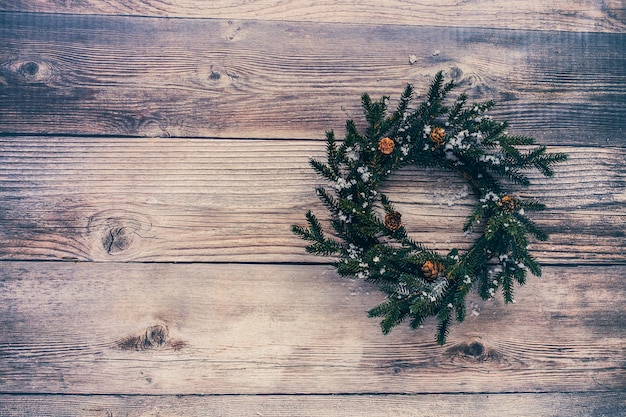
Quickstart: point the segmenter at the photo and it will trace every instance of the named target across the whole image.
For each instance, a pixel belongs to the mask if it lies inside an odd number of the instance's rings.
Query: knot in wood
[[[447,352],[451,357],[464,360],[477,361],[491,361],[500,362],[502,359],[501,355],[478,340],[476,340],[469,342],[462,342],[448,349]]]
[[[104,210],[91,216],[88,221],[87,232],[93,240],[95,245],[100,247],[107,256],[112,256],[127,253],[132,247],[136,246],[135,241],[139,238],[146,237],[146,233],[151,229],[152,225],[150,221],[145,215],[136,212],[117,210]]]
[[[19,67],[19,72],[25,76],[32,76],[36,75],[39,71],[39,66],[37,63],[33,62],[27,62],[23,64]]]
[[[483,354],[484,350],[484,348],[482,344],[478,342],[475,341],[465,346],[463,350],[465,354],[475,357],[479,357]]]
[[[143,340],[142,341],[143,347],[147,349],[150,348],[162,347],[168,342],[169,336],[169,331],[167,327],[163,325],[155,325],[146,329]]]
[[[144,332],[138,335],[130,336],[119,342],[119,347],[126,350],[144,350],[160,348],[166,345],[169,340],[169,330],[166,325],[158,324],[146,328]]]
[[[13,81],[21,84],[21,82],[34,83],[40,83],[40,87],[48,86],[49,87],[53,87],[47,84],[54,82],[54,77],[55,67],[48,62],[38,59],[38,57],[30,57],[34,59],[22,60],[18,60],[8,63],[7,68],[18,78]]]
[[[108,254],[114,254],[125,250],[130,247],[132,241],[132,237],[128,233],[125,227],[115,227],[110,229],[108,233],[104,236],[102,241],[103,247]]]

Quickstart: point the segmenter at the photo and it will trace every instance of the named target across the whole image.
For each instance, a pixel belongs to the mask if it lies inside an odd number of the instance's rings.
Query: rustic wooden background
[[[236,0],[0,0],[0,416],[307,416],[619,416],[626,410],[625,334],[624,312],[626,263],[626,7],[621,0],[430,1]],[[312,190],[319,181],[308,166],[308,158],[324,156],[323,131],[333,128],[341,134],[346,117],[360,121],[359,94],[398,96],[407,81],[423,91],[437,70],[444,70],[473,100],[496,99],[495,117],[511,120],[511,132],[532,135],[552,149],[572,156],[549,182],[534,175],[534,185],[520,193],[541,197],[550,209],[533,217],[552,235],[548,242],[532,244],[545,272],[517,291],[516,305],[472,299],[467,323],[453,326],[447,346],[434,344],[434,322],[415,332],[402,325],[386,337],[364,312],[383,298],[374,288],[361,282],[339,279],[327,259],[305,255],[302,242],[290,233],[290,224],[303,222],[308,207],[324,214]],[[442,250],[469,243],[459,229],[474,200],[463,191],[464,181],[434,171],[404,170],[386,189],[402,209],[413,236]]]

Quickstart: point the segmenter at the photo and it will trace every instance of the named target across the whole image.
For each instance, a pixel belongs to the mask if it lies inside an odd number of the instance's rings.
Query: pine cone
[[[398,230],[402,225],[401,217],[401,213],[397,212],[398,211],[394,211],[387,214],[386,215],[384,221],[385,225],[389,230],[394,231]]]
[[[503,196],[497,203],[498,206],[501,207],[504,212],[508,213],[512,213],[518,209],[520,204],[519,200],[514,196],[510,195]]]
[[[446,134],[445,130],[441,127],[433,127],[430,133],[430,137],[431,141],[435,143],[438,146],[443,144],[445,140],[445,136]]]
[[[378,150],[382,153],[386,155],[388,155],[392,153],[394,149],[395,145],[395,143],[391,138],[387,137],[385,137],[378,142]]]
[[[441,262],[427,260],[422,266],[422,271],[426,280],[429,281],[433,281],[444,274],[444,268]]]

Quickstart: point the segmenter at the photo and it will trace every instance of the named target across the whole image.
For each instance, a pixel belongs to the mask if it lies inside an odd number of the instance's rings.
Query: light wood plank
[[[0,395],[0,415],[9,415],[13,417],[28,417],[32,416],[49,417],[58,416],[71,417],[150,416],[157,415],[161,417],[214,416],[274,416],[297,417],[303,416],[340,417],[366,416],[371,417],[415,417],[456,416],[461,413],[465,417],[506,417],[510,416],[539,417],[619,417],[626,406],[623,393],[556,393],[542,394],[410,395],[307,396],[211,396],[207,397],[187,396],[144,397],[104,396],[16,396]]]
[[[103,135],[247,137],[256,138],[319,138],[326,129],[342,129],[346,118],[361,119],[360,94],[399,96],[406,82],[412,82],[423,92],[437,70],[445,70],[473,100],[495,99],[499,104],[492,115],[510,120],[516,132],[536,136],[550,144],[624,145],[626,101],[626,34],[579,33],[368,25],[357,25],[191,19],[151,19],[135,17],[76,16],[0,12],[0,132],[21,133]]]
[[[501,301],[471,300],[467,322],[453,327],[447,345],[439,348],[434,342],[435,325],[431,320],[416,332],[403,325],[384,337],[376,320],[366,318],[365,311],[383,299],[378,291],[362,282],[340,279],[330,266],[217,264],[142,264],[35,262],[2,262],[0,313],[0,389],[1,393],[168,394],[286,394],[413,393],[618,392],[626,389],[624,363],[625,324],[622,319],[626,266],[610,267],[546,268],[543,279],[533,279],[516,293],[517,304],[503,306]]]
[[[321,141],[177,139],[38,137],[5,137],[0,139],[0,258],[5,259],[69,259],[108,261],[172,261],[328,262],[328,259],[305,254],[303,241],[290,232],[291,224],[304,224],[306,210],[313,209],[322,220],[329,217],[314,193],[314,186],[324,184],[308,165],[309,157],[324,158],[325,144]],[[574,264],[623,262],[625,256],[626,150],[619,148],[590,148],[552,147],[552,151],[564,151],[571,155],[569,161],[557,168],[556,176],[549,181],[532,173],[533,187],[518,190],[521,196],[538,198],[549,206],[549,211],[530,215],[552,235],[550,241],[533,243],[533,249],[542,262]],[[463,180],[449,173],[426,170],[408,169],[401,172],[383,189],[397,205],[410,232],[415,238],[442,251],[457,247],[467,247],[476,237],[462,235],[462,226],[475,201]]]
[[[209,18],[233,18],[298,21],[407,25],[480,27],[511,29],[525,29],[559,31],[608,32],[626,32],[626,14],[624,5],[618,0],[601,1],[597,0],[578,1],[572,0],[539,0],[493,1],[485,0],[465,1],[459,0],[415,1],[387,0],[383,2],[372,0],[354,0],[350,1],[320,0],[313,2],[301,0],[289,0],[277,2],[272,0],[239,1],[229,0],[206,1],[202,0],[97,0],[60,2],[56,0],[0,0],[0,10],[55,13],[128,15]]]

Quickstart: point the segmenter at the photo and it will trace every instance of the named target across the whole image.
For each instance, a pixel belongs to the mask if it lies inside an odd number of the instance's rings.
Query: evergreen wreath
[[[507,135],[507,122],[496,121],[484,114],[495,105],[493,101],[468,106],[466,94],[461,94],[450,106],[443,103],[455,83],[444,83],[443,73],[439,71],[433,79],[424,102],[412,108],[414,89],[409,83],[400,98],[397,109],[391,114],[387,112],[389,96],[374,102],[367,93],[362,95],[362,104],[368,126],[365,134],[360,134],[352,120],[347,120],[345,138],[339,145],[332,130],[326,133],[327,163],[311,159],[311,167],[333,186],[332,192],[320,186],[315,191],[329,212],[334,237],[326,237],[320,222],[310,210],[306,213],[308,228],[293,224],[292,231],[311,244],[305,247],[308,253],[336,257],[334,265],[341,276],[360,278],[377,284],[388,300],[368,311],[369,317],[382,317],[381,327],[384,334],[409,317],[412,329],[419,327],[429,316],[436,316],[438,321],[436,342],[444,345],[453,317],[461,323],[466,316],[465,297],[475,286],[482,299],[490,299],[501,287],[505,303],[513,302],[514,283],[525,284],[527,273],[541,276],[541,267],[529,251],[529,235],[544,242],[549,236],[526,216],[526,212],[545,209],[544,205],[534,200],[523,199],[505,189],[503,182],[527,186],[531,183],[525,172],[537,168],[546,178],[553,175],[552,165],[568,158],[565,153],[548,153],[545,146],[532,146],[535,142],[532,137]],[[387,196],[376,189],[400,168],[410,165],[455,171],[467,180],[478,199],[463,228],[468,233],[476,228],[478,237],[468,249],[462,252],[455,248],[444,256],[409,237],[399,213]]]

